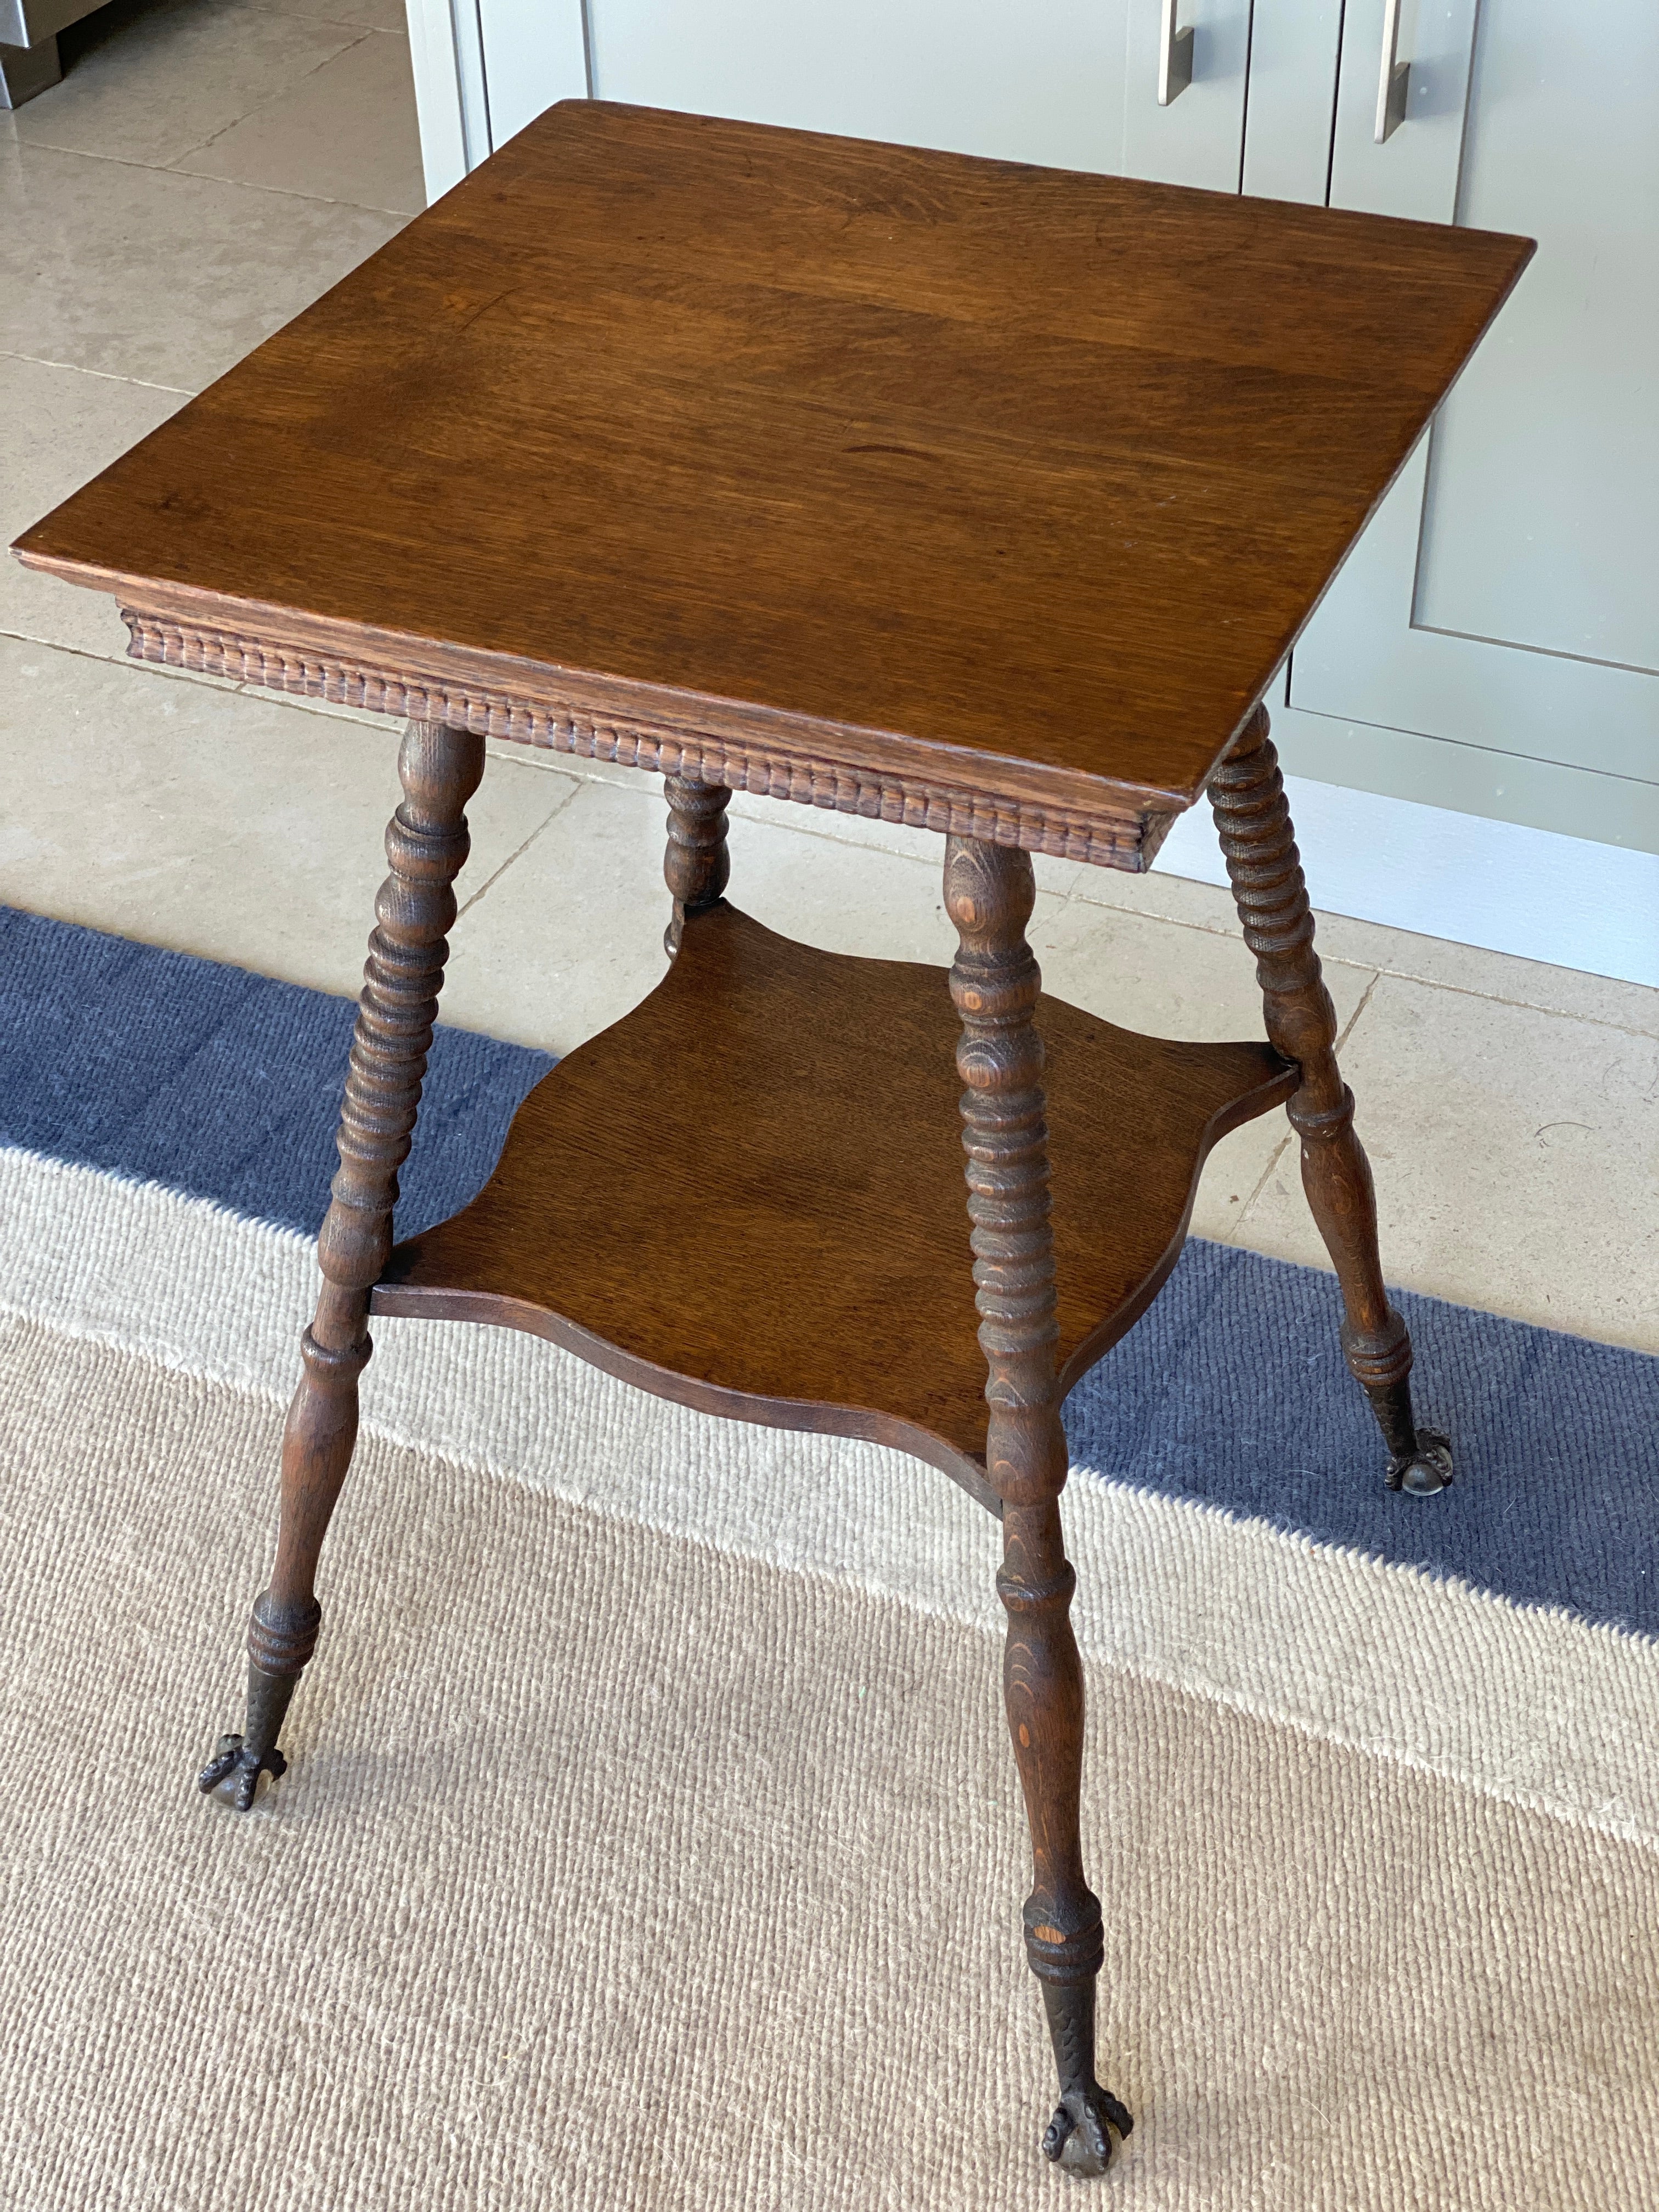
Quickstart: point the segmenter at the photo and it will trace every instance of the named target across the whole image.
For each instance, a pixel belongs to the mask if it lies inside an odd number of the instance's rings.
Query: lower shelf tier
[[[939,1465],[996,1511],[983,1467],[985,1364],[977,1343],[955,1056],[959,1028],[943,969],[830,955],[781,938],[724,903],[688,919],[680,953],[659,988],[625,1018],[564,1059],[521,1105],[490,1182],[461,1213],[396,1248],[371,1303],[374,1312],[499,1322],[544,1334],[634,1383],[713,1413],[889,1442]],[[1144,1038],[1045,997],[1037,1020],[1045,1042],[1062,1378],[1068,1387],[1144,1312],[1179,1255],[1202,1162],[1221,1134],[1289,1097],[1297,1073],[1264,1042],[1200,1044]]]

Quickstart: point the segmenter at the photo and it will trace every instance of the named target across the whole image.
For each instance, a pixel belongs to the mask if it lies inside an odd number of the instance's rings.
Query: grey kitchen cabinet
[[[599,97],[1103,172],[1127,173],[1237,191],[1243,162],[1251,0],[1180,0],[1177,29],[1192,32],[1192,80],[1176,99],[1159,102],[1164,0],[456,0],[454,15],[460,104],[475,111],[465,146],[468,167],[553,100],[583,88]],[[411,0],[411,17],[438,15],[443,0]],[[578,84],[572,57],[585,49],[585,78]]]
[[[1124,13],[1126,44],[1121,156],[1109,166],[1122,174],[1231,192],[1239,189],[1246,112],[1251,10],[1249,0],[1129,0]],[[1177,37],[1191,33],[1190,79],[1173,98],[1159,102],[1161,55],[1173,29]]]
[[[1094,170],[1117,169],[1121,158],[1125,0],[1050,0],[1040,9],[1000,0],[793,0],[784,8],[773,0],[589,0],[592,87],[598,97],[733,116],[747,120]]]
[[[1040,9],[1002,0],[794,0],[785,9],[770,0],[589,0],[593,89],[599,96],[989,155],[1103,171],[1121,167],[1125,0],[1051,0]]]
[[[1255,0],[1251,11],[1246,130],[1241,184],[1246,194],[1320,204],[1325,203],[1329,184],[1332,137],[1344,8],[1343,0]]]
[[[1347,0],[1331,168],[1332,204],[1524,233],[1540,241],[1534,261],[1297,647],[1288,678],[1287,758],[1304,774],[1659,854],[1659,12],[1620,1],[1597,10],[1562,8],[1553,0],[1423,1],[1415,21],[1402,21],[1400,52],[1411,70],[1407,122],[1380,145],[1375,131],[1384,0]]]

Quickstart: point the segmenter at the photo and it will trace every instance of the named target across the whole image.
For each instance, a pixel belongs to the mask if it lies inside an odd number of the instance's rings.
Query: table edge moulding
[[[626,1381],[711,1413],[894,1443],[945,1470],[1000,1522],[1006,1714],[1029,1819],[1035,1879],[1024,1922],[1058,2075],[1046,2154],[1099,2173],[1132,2119],[1096,2075],[1095,1995],[1107,1943],[1079,1841],[1084,1698],[1061,1522],[1064,1394],[1147,1308],[1178,1258],[1206,1152],[1228,1129],[1283,1103],[1343,1301],[1342,1351],[1376,1419],[1389,1486],[1427,1499],[1453,1479],[1449,1442],[1415,1418],[1410,1337],[1383,1285],[1373,1195],[1262,696],[1280,659],[1527,260],[1527,242],[592,103],[550,112],[295,321],[20,540],[20,558],[117,598],[137,659],[408,718],[319,1255],[322,1283],[284,1432],[277,1556],[249,1626],[246,1717],[198,1778],[251,1808],[321,1626],[315,1573],[354,1449],[371,1312],[496,1322],[543,1334]],[[564,1058],[522,1103],[485,1188],[453,1218],[394,1246],[392,1216],[416,1117],[488,737],[642,768],[665,780],[668,972],[640,1006]],[[1034,853],[1144,869],[1175,816],[1207,791],[1263,999],[1266,1040],[1200,1044],[1135,1036],[1043,994],[1030,944]],[[939,830],[957,951],[951,969],[827,954],[776,936],[727,900],[729,799],[734,789]],[[386,428],[388,390],[489,473],[498,508],[468,517],[472,478],[423,476]],[[1265,269],[1304,318],[1289,344],[1253,293]],[[644,301],[683,376],[635,357]],[[535,510],[551,483],[582,528],[538,537]],[[566,307],[582,328],[567,356],[543,343]],[[607,377],[634,410],[605,447]],[[710,502],[673,526],[688,471]],[[447,577],[469,611],[441,635]],[[1111,712],[1079,732],[1091,682]],[[396,307],[412,367],[385,337]]]
[[[997,763],[891,732],[849,729],[734,701],[702,698],[575,671],[519,665],[433,642],[343,634],[337,626],[257,609],[234,629],[123,603],[131,657],[365,709],[476,731],[478,734],[850,814],[976,837],[1057,857],[1144,872],[1187,800],[1073,775],[1035,775],[1026,763]]]

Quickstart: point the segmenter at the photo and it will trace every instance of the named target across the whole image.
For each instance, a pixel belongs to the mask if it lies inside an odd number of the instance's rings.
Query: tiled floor
[[[65,36],[66,81],[0,124],[0,528],[8,540],[383,241],[422,202],[407,49],[396,0],[120,0]],[[0,900],[343,993],[356,988],[395,781],[396,726],[124,663],[125,635],[109,604],[6,564],[0,570],[0,709],[6,740]],[[1388,1271],[1402,1283],[1526,1318],[1659,1351],[1659,994],[1333,917],[1321,936],[1378,1187]],[[566,1049],[633,1004],[660,972],[662,799],[653,780],[498,745],[473,811],[474,845],[445,1000],[447,1019]],[[1259,1000],[1225,895],[1186,880],[1043,863],[1034,937],[1050,988],[1133,1027],[1196,1036],[1260,1034]],[[733,807],[734,895],[762,920],[827,947],[947,961],[936,838],[739,798]],[[1206,1172],[1194,1220],[1202,1233],[1322,1265],[1279,1119],[1228,1139]]]

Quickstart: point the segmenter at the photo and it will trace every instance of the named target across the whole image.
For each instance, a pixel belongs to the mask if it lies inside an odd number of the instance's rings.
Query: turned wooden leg
[[[1036,1878],[1024,1915],[1028,1960],[1040,1983],[1059,2075],[1060,2102],[1042,2140],[1045,2154],[1084,2172],[1102,2172],[1111,2154],[1110,2128],[1127,2135],[1131,2116],[1095,2079],[1095,1990],[1104,1949],[1101,1906],[1085,1880],[1079,1831],[1084,1698],[1081,1663],[1068,1618],[1075,1575],[1065,1555],[1058,1501],[1069,1467],[1055,1375],[1055,1296],[1041,1039],[1033,1024],[1041,975],[1024,934],[1035,898],[1031,863],[1025,853],[951,836],[946,845],[945,904],[961,939],[950,983],[963,1025],[957,1066],[967,1088],[961,1102],[980,1340],[988,1362],[987,1471],[1003,1503],[1004,1558],[997,1588],[1008,1615],[1004,1677],[1006,1706],[1028,1816]]]
[[[1340,1339],[1349,1368],[1368,1394],[1390,1455],[1388,1486],[1419,1495],[1432,1495],[1449,1484],[1453,1469],[1448,1440],[1414,1421],[1409,1379],[1413,1354],[1407,1326],[1387,1297],[1378,1252],[1375,1199],[1369,1163],[1353,1127],[1353,1097],[1342,1081],[1334,1052],[1336,1018],[1314,947],[1314,925],[1267,714],[1260,708],[1210,782],[1209,791],[1246,943],[1255,955],[1270,1042],[1300,1066],[1302,1080],[1286,1110],[1300,1139],[1303,1182],[1312,1212],[1337,1273],[1346,1312]]]
[[[672,959],[678,951],[686,914],[710,906],[720,899],[729,878],[730,861],[726,842],[726,812],[731,794],[727,788],[699,784],[671,775],[665,780],[670,812],[664,873],[673,900],[672,917],[665,934],[665,947]]]
[[[283,1431],[279,1535],[270,1583],[255,1602],[248,1631],[249,1675],[245,1734],[224,1737],[198,1779],[204,1792],[235,1774],[238,1808],[250,1808],[261,1771],[278,1778],[286,1766],[276,1740],[299,1676],[315,1647],[321,1617],[313,1586],[321,1545],[352,1456],[358,1422],[358,1378],[373,1350],[366,1324],[369,1296],[390,1252],[398,1170],[410,1151],[456,905],[453,885],[470,849],[464,809],[483,774],[483,738],[439,725],[410,724],[398,763],[404,796],[386,833],[391,872],[380,893],[351,1049],[337,1142],[340,1162],[319,1243],[322,1283],[313,1320],[301,1340],[302,1371]]]

